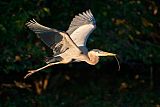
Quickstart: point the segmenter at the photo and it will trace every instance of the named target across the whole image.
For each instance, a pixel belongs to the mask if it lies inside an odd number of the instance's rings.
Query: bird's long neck
[[[87,61],[88,64],[93,65],[97,64],[99,60],[99,57],[92,53],[93,52],[88,52],[89,61]]]

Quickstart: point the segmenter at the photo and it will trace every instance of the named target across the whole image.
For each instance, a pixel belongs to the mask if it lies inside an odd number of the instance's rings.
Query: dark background
[[[160,107],[160,79],[159,81],[160,73],[160,24],[160,3],[156,0],[76,0],[8,0],[4,1],[0,1],[0,57],[0,106],[5,107],[53,107],[69,107],[73,106],[84,107],[151,107]],[[65,31],[67,30],[72,19],[76,15],[89,9],[91,9],[97,23],[97,27],[90,37],[87,44],[89,49],[97,48],[117,54],[121,65],[121,70],[117,71],[118,67],[115,58],[109,57],[103,57],[96,66],[87,65],[86,63],[77,63],[65,65],[58,65],[51,67],[33,75],[25,80],[23,78],[29,69],[35,69],[45,65],[43,60],[45,56],[50,56],[53,52],[43,44],[36,36],[33,32],[26,28],[25,23],[33,18],[43,25]]]

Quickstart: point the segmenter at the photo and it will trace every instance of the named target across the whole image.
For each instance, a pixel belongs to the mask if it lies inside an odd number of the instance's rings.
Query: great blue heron
[[[68,30],[65,32],[60,31],[52,28],[46,27],[38,23],[33,19],[26,23],[26,26],[34,32],[35,32],[40,39],[49,47],[53,50],[53,56],[51,57],[47,57],[46,60],[47,65],[35,70],[29,70],[27,75],[23,78],[26,78],[34,73],[53,65],[58,64],[66,64],[72,62],[77,62],[84,61],[91,65],[93,65],[97,64],[99,60],[99,56],[113,56],[117,59],[115,56],[117,55],[112,53],[102,51],[98,49],[94,49],[90,51],[87,50],[86,44],[88,37],[92,31],[96,28],[96,21],[90,10],[87,10],[87,11],[77,15],[72,20]]]

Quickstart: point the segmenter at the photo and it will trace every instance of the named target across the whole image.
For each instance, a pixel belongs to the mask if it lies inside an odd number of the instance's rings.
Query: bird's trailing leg
[[[54,62],[56,63],[51,63],[38,69],[34,70],[30,70],[29,69],[28,74],[27,73],[24,77],[24,79],[30,76],[34,73],[44,69],[50,66],[52,66],[56,64],[61,64],[65,62]]]

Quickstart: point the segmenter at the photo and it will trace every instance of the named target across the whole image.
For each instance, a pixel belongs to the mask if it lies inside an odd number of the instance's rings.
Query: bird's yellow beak
[[[116,54],[107,52],[102,52],[98,53],[98,56],[116,56]]]

